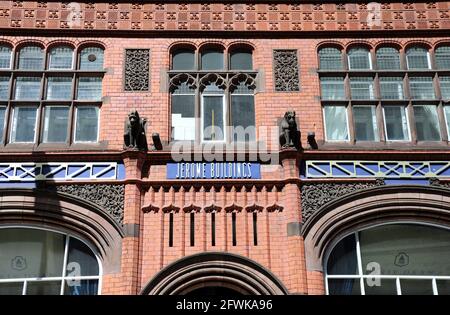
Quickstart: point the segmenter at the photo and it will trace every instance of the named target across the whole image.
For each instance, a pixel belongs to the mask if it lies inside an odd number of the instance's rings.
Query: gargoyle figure
[[[146,136],[145,131],[145,127],[147,122],[146,119],[141,119],[137,111],[133,109],[133,111],[129,113],[127,118],[125,122],[124,141],[124,147],[134,149],[147,151],[148,149]]]
[[[292,147],[299,148],[299,136],[297,128],[297,124],[295,118],[295,111],[287,111],[284,116],[283,120],[281,121],[281,125],[280,144],[282,148],[287,148]]]

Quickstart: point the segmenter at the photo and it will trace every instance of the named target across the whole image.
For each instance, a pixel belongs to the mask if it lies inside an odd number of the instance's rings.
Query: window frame
[[[225,96],[225,94],[201,93],[201,97],[200,118],[200,123],[201,127],[200,130],[200,134],[201,142],[204,143],[226,143],[228,134],[226,129],[228,129],[226,125],[227,118],[228,114],[227,106]],[[204,128],[205,130],[204,121],[204,107],[205,97],[217,97],[217,98],[221,97],[222,99],[222,109],[223,113],[222,114],[222,118],[224,123],[223,134],[223,140],[205,140],[204,137]]]
[[[403,105],[396,105],[394,106],[382,106],[383,117],[384,127],[385,138],[387,142],[410,142],[412,138],[411,135],[411,131],[409,115],[408,107]],[[385,108],[388,107],[403,107],[403,108],[405,115],[407,126],[407,133],[408,139],[404,140],[393,140],[388,138],[387,126],[386,121]]]
[[[101,117],[100,113],[100,109],[98,106],[92,105],[85,105],[83,106],[75,106],[74,111],[73,131],[73,143],[78,144],[89,144],[98,143],[100,134],[100,121]],[[96,141],[80,141],[76,139],[76,133],[77,127],[76,129],[77,123],[78,109],[81,107],[93,107],[97,108],[97,115],[98,113],[97,122],[97,130]]]
[[[11,123],[9,137],[9,141],[10,143],[23,144],[32,144],[36,142],[37,138],[38,130],[39,110],[39,106],[30,104],[26,104],[28,105],[22,105],[14,106],[11,111]],[[36,117],[35,117],[33,141],[13,141],[14,128],[15,124],[15,118],[14,120],[15,113],[18,108],[26,108],[35,108]]]
[[[348,107],[347,105],[339,104],[333,102],[329,102],[328,104],[322,106],[322,112],[323,116],[324,128],[325,141],[333,143],[347,143],[351,141],[351,138],[349,126],[349,112]],[[336,107],[344,107],[345,109],[346,124],[347,134],[347,139],[343,140],[329,140],[327,135],[326,122],[325,107],[328,107],[326,106],[331,107],[329,106]]]

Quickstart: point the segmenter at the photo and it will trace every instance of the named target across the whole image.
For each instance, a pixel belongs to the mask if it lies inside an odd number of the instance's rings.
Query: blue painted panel
[[[429,180],[425,179],[385,179],[385,181],[384,181],[386,185],[429,185]]]
[[[167,163],[167,179],[228,179],[226,178],[235,179],[261,179],[260,168],[260,163],[240,162],[194,162],[192,163]]]
[[[125,171],[125,167],[123,163],[117,165],[117,179],[125,179],[126,177]]]

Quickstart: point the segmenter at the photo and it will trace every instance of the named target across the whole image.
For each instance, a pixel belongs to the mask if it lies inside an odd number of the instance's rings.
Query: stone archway
[[[141,294],[156,295],[174,295],[195,294],[199,292],[206,292],[219,291],[219,294],[268,295],[283,295],[288,293],[287,289],[283,285],[272,273],[259,264],[244,257],[228,253],[213,252],[194,255],[183,258],[169,265],[159,272],[142,290]]]

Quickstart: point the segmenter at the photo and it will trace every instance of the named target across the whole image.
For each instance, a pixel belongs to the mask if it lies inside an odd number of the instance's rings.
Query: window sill
[[[9,143],[5,145],[0,146],[0,152],[32,152],[53,151],[51,152],[60,151],[101,151],[107,149],[108,145],[107,141],[101,141],[103,142],[87,143],[74,143],[70,145],[65,143],[42,143],[38,144],[32,143]]]

